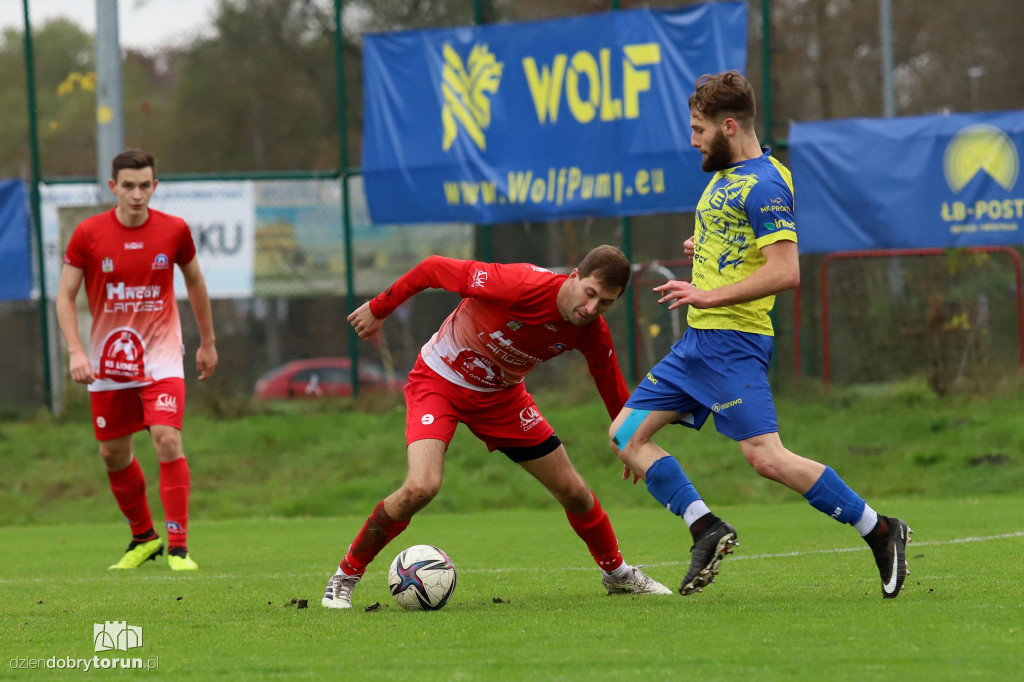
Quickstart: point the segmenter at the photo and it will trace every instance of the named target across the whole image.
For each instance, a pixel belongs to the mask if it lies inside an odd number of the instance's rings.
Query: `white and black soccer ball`
[[[439,548],[428,545],[415,545],[404,550],[396,556],[389,569],[389,586],[392,594],[398,604],[410,611],[427,610],[438,610],[444,607],[455,590],[457,574],[455,566],[448,555]]]

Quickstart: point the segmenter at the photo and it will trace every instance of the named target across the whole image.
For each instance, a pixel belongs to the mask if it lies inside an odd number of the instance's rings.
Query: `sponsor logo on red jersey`
[[[479,269],[474,271],[472,278],[471,288],[483,288],[487,281],[488,277],[488,273],[485,271]]]
[[[103,343],[98,375],[101,378],[120,382],[137,381],[145,378],[144,357],[144,345],[137,333],[131,329],[121,328],[113,331]]]
[[[164,302],[161,298],[161,286],[157,285],[133,286],[128,286],[123,282],[112,283],[108,282],[106,286],[106,296],[103,311],[107,313],[156,312],[162,310]]]
[[[125,242],[124,245],[125,250],[140,250],[144,248],[144,242],[134,241],[136,242]]]
[[[501,376],[501,371],[493,360],[485,357],[475,350],[469,349],[463,349],[451,363],[452,368],[458,372],[468,381],[479,386],[491,388],[499,388],[504,386]]]

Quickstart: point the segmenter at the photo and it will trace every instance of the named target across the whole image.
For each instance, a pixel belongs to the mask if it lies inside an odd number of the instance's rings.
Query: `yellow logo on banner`
[[[446,42],[443,46],[444,62],[441,87],[443,95],[442,121],[444,132],[443,151],[449,150],[456,139],[459,123],[480,150],[486,150],[486,139],[483,131],[488,128],[491,122],[490,96],[497,92],[502,74],[503,63],[497,61],[486,45],[474,45],[468,59],[464,65],[458,53]]]
[[[943,164],[947,183],[954,192],[960,192],[979,172],[984,171],[1007,191],[1014,186],[1018,176],[1019,160],[1017,149],[1005,132],[991,125],[980,124],[964,128],[953,137],[946,149]]]

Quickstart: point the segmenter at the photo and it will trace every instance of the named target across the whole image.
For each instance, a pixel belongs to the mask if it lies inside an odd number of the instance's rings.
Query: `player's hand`
[[[370,309],[369,302],[366,302],[350,314],[347,319],[355,330],[360,338],[364,339],[369,339],[379,331],[383,324],[384,320],[375,316]]]
[[[640,479],[639,475],[633,472],[629,467],[629,466],[624,464],[624,468],[622,476],[622,480],[627,481],[632,474],[632,481],[633,485],[636,485]]]
[[[196,359],[196,364],[199,375],[199,380],[203,380],[212,375],[216,368],[218,363],[218,355],[214,344],[204,345],[201,344],[197,352]]]
[[[659,304],[671,302],[667,309],[672,310],[686,304],[699,308],[706,308],[711,306],[707,293],[685,281],[671,280],[665,284],[654,287],[653,291],[664,294],[658,301]]]
[[[692,236],[685,240],[683,245],[684,251],[684,255],[691,258],[693,257],[695,249],[694,248],[694,237]]]
[[[93,371],[91,362],[87,355],[82,351],[74,351],[69,354],[69,368],[72,379],[76,382],[88,385],[94,382],[96,378]]]

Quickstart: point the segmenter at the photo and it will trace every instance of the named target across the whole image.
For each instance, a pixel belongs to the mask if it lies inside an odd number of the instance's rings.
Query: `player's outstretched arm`
[[[370,302],[365,302],[348,316],[347,319],[360,337],[365,340],[370,338],[380,330],[386,318],[377,318],[370,309]]]

